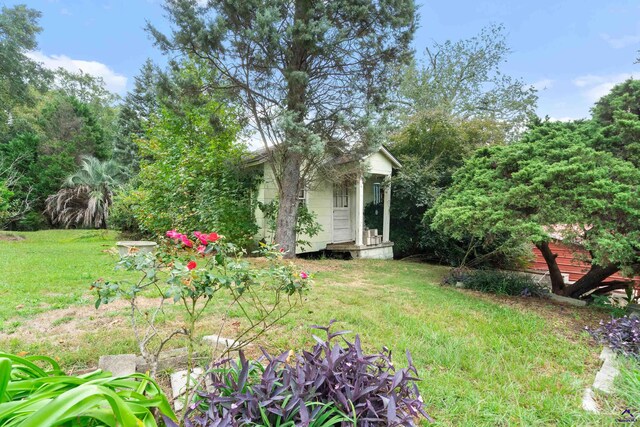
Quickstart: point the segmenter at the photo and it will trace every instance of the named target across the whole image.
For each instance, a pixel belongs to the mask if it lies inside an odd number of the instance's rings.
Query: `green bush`
[[[0,352],[0,425],[5,426],[36,427],[60,427],[104,425],[109,426],[146,426],[151,427],[160,425],[154,415],[157,411],[164,419],[177,421],[168,400],[158,385],[146,375],[140,374],[114,378],[111,374],[99,371],[78,376],[67,376],[61,371],[60,367],[53,359],[43,356],[30,356],[22,357]]]
[[[22,231],[35,231],[45,229],[49,227],[49,223],[41,212],[31,211],[26,213],[23,218],[19,220],[17,224],[16,229]]]
[[[139,235],[143,234],[138,217],[139,205],[145,196],[144,192],[136,189],[130,186],[127,186],[114,195],[113,202],[110,210],[110,214],[108,223],[110,228],[118,230],[131,235]]]
[[[188,95],[178,91],[175,105],[164,105],[148,122],[145,137],[138,140],[141,160],[136,190],[141,193],[134,193],[134,199],[121,201],[115,224],[132,227],[136,221],[141,232],[158,236],[171,229],[206,230],[215,230],[242,247],[251,242],[258,229],[255,220],[255,197],[259,176],[245,168],[246,147],[238,142],[241,126],[237,112],[227,99],[205,95]],[[194,63],[187,63],[177,71],[176,79],[193,81],[199,87],[208,85],[208,81],[201,76],[209,70]]]
[[[525,296],[542,296],[549,292],[545,287],[539,284],[529,275],[517,272],[495,270],[485,269],[475,270],[464,268],[457,268],[452,270],[443,280],[443,284],[451,285],[455,285],[459,282],[463,283],[465,288],[490,293],[502,295]]]

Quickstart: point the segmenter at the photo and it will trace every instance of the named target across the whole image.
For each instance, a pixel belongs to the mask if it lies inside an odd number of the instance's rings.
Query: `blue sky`
[[[502,69],[505,73],[520,78],[539,89],[538,114],[556,119],[572,119],[589,116],[589,107],[615,84],[633,75],[640,78],[640,64],[634,64],[640,49],[640,3],[636,0],[537,0],[454,0],[420,1],[420,27],[414,40],[418,58],[433,41],[457,40],[475,35],[484,27],[492,23],[503,23],[506,29],[509,45],[513,51]],[[168,28],[159,0],[32,0],[25,3],[43,13],[41,24],[44,29],[39,38],[39,49],[31,55],[51,67],[64,66],[102,76],[111,90],[123,94],[131,87],[133,77],[147,57],[161,62],[161,57],[143,29],[147,19],[161,28]],[[0,4],[11,6],[25,1],[0,0]]]

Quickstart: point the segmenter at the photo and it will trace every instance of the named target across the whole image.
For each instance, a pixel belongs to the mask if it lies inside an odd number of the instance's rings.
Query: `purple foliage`
[[[629,317],[625,316],[620,318],[614,318],[605,324],[602,320],[598,329],[594,330],[586,329],[598,342],[609,345],[611,349],[615,351],[631,357],[640,358],[640,319],[635,317]]]
[[[327,332],[326,340],[313,336],[317,342],[311,351],[304,351],[292,360],[289,351],[273,357],[263,350],[267,362],[266,367],[257,362],[247,361],[241,352],[239,362],[226,367],[216,366],[209,375],[213,385],[212,392],[199,392],[199,401],[191,407],[187,414],[187,426],[227,426],[264,424],[266,415],[271,425],[285,421],[297,426],[309,426],[329,408],[342,416],[329,419],[334,421],[322,425],[353,425],[354,415],[358,426],[416,426],[420,418],[431,420],[425,411],[425,406],[415,383],[419,379],[411,358],[407,351],[408,368],[396,370],[391,360],[391,351],[385,348],[380,353],[368,355],[363,353],[358,335],[352,343],[341,337],[348,331],[330,332],[332,321],[328,327],[313,327]],[[344,344],[335,343],[335,338],[340,336]]]

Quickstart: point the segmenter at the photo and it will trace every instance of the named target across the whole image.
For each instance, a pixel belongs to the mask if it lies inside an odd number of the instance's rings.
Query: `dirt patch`
[[[22,241],[26,239],[24,236],[22,236],[10,233],[0,233],[0,241],[11,241],[9,242],[18,241]]]
[[[332,271],[337,271],[345,269],[345,262],[350,262],[343,260],[314,260],[298,258],[292,260],[282,260],[283,263],[291,262],[302,270],[313,273],[317,272]],[[255,257],[248,260],[255,266],[262,267],[267,265],[269,261],[265,258],[261,257]]]
[[[10,334],[0,332],[0,340],[19,336],[21,341],[28,343],[39,341],[44,337],[52,341],[66,341],[71,337],[80,335],[84,332],[91,331],[106,327],[112,329],[120,327],[130,327],[128,317],[123,315],[124,311],[130,307],[129,301],[117,300],[96,310],[93,305],[74,306],[68,308],[51,310],[39,314],[25,321]],[[138,306],[143,309],[157,306],[158,300],[147,298],[138,298]]]

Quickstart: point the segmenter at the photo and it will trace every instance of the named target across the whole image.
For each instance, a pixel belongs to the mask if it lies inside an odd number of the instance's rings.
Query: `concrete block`
[[[581,300],[567,297],[561,296],[554,294],[550,294],[549,297],[552,300],[561,303],[569,305],[581,307],[586,306],[586,301]]]
[[[585,411],[593,413],[600,413],[599,408],[594,398],[594,394],[592,388],[586,388],[583,394],[582,403],[582,407]]]
[[[183,370],[171,374],[170,379],[172,392],[172,396],[174,400],[174,407],[177,412],[184,408],[184,393],[186,392],[187,378],[187,370]],[[197,367],[191,372],[189,384],[192,389],[193,389],[200,379],[204,372],[202,368]]]
[[[596,375],[593,385],[593,388],[601,391],[605,393],[611,393],[613,390],[613,385],[615,378],[619,373],[619,370],[615,359],[615,355],[609,347],[604,347],[600,356],[600,359],[604,361],[602,366]]]
[[[209,335],[202,338],[203,342],[215,348],[216,346],[220,348],[228,348],[232,346],[235,340],[229,338],[225,338],[217,335]]]
[[[188,351],[186,347],[180,348],[163,351],[160,355],[158,362],[158,371],[166,370],[169,369],[182,368],[187,366],[188,358]],[[142,356],[138,356],[136,359],[136,368],[137,372],[146,372],[151,370],[150,366]]]
[[[111,372],[114,377],[117,377],[134,374],[136,371],[136,355],[132,354],[122,354],[120,355],[109,355],[101,356],[99,359],[98,367],[104,371]]]

